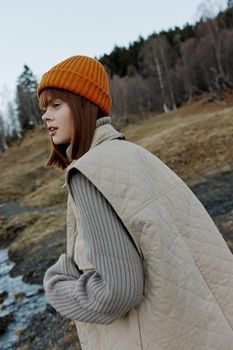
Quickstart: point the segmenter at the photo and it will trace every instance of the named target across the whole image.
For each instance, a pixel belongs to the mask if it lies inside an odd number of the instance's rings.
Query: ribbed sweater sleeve
[[[94,270],[82,273],[78,269],[74,261],[65,254],[61,255],[57,263],[48,269],[44,278],[44,286],[49,301],[63,316],[81,321],[108,324],[125,315],[129,310],[138,305],[141,299],[143,291],[143,271],[141,259],[126,229],[117,215],[109,203],[97,189],[85,176],[77,172],[70,178],[70,184],[73,198],[82,218],[83,232],[83,236],[88,249],[89,254],[88,259],[94,267]]]

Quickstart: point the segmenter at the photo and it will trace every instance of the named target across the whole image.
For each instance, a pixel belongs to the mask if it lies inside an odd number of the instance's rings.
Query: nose
[[[48,112],[48,108],[43,115],[41,117],[44,122],[47,120],[51,120],[52,119],[50,113]]]
[[[45,123],[46,117],[46,111],[41,117],[41,118]]]

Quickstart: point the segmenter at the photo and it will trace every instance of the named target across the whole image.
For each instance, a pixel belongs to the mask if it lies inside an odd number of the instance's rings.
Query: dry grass
[[[41,189],[46,194],[49,186],[54,187],[54,178],[59,190],[59,185],[62,181],[63,176],[62,172],[48,167],[45,165],[49,154],[49,141],[46,130],[42,129],[43,130],[30,130],[24,138],[18,141],[4,153],[0,156],[1,181],[0,186],[0,201],[5,201],[17,197],[23,197],[33,193],[36,195],[38,192],[38,201],[32,196],[34,202],[33,205],[37,205],[42,201],[44,205],[50,205],[58,202],[58,197],[60,197],[60,193],[53,192],[55,197],[54,199],[49,195],[48,204],[41,194]],[[27,205],[31,205],[30,201],[25,198],[25,202]],[[62,196],[62,201],[65,199]]]
[[[39,213],[24,213],[20,215],[14,215],[7,217],[1,216],[0,219],[0,239],[3,245],[3,242],[5,246],[9,246],[9,244],[13,241],[17,239],[17,238],[26,228],[31,226],[39,219],[40,215]]]
[[[7,217],[0,217],[0,240],[7,243],[11,254],[20,257],[17,264],[20,265],[20,259],[28,261],[28,266],[32,269],[35,261],[54,259],[65,249],[65,232],[66,214],[65,205],[67,194],[66,189],[61,187],[64,182],[64,173],[44,166],[49,154],[49,140],[46,130],[30,130],[24,139],[16,143],[0,157],[1,180],[0,185],[0,202],[19,197],[23,205],[35,207],[46,207],[47,211],[40,210]],[[208,95],[204,96],[190,105],[186,105],[176,111],[165,114],[158,115],[129,127],[121,129],[127,139],[143,146],[148,149],[164,162],[189,184],[194,183],[196,178],[211,172],[227,171],[233,164],[233,92],[224,95],[226,104],[207,103]],[[60,343],[64,348],[70,343],[77,341],[77,349],[80,349],[74,325],[70,324],[66,330],[66,336]],[[230,215],[228,220],[224,221],[225,229],[231,231],[233,223]],[[229,238],[226,243],[233,252],[233,241]],[[30,346],[25,344],[17,349],[28,350]],[[57,349],[60,347],[54,346],[50,349]],[[51,206],[61,204],[55,208]],[[19,336],[22,330],[18,330]],[[40,257],[43,251],[44,256]]]
[[[195,182],[195,178],[209,172],[217,172],[226,171],[233,163],[233,93],[223,95],[227,104],[208,103],[208,95],[201,98],[191,104],[169,113],[155,116],[131,126],[120,130],[126,134],[127,139],[143,146],[151,151],[171,168],[188,183]],[[64,229],[65,223],[65,204],[67,196],[66,188],[61,188],[64,182],[64,173],[60,171],[46,167],[45,164],[49,154],[49,140],[46,130],[30,130],[24,139],[16,143],[0,157],[1,178],[0,187],[0,201],[11,199],[19,197],[22,204],[34,207],[51,207],[51,211],[45,212],[24,214],[1,220],[2,228],[0,232],[0,238],[4,235],[13,234],[14,241],[11,245],[10,250],[16,253],[31,246],[32,247],[38,244],[45,244],[47,238],[50,234]],[[60,210],[53,210],[52,205],[60,204]]]
[[[50,179],[46,184],[42,185],[39,187],[34,191],[25,196],[23,200],[22,199],[21,204],[28,206],[45,207],[56,205],[60,203],[64,203],[66,201],[67,197],[67,192],[66,188],[63,188],[64,181],[63,177],[59,173],[59,177]]]
[[[233,93],[224,93],[225,104],[208,103],[208,95],[201,97],[191,104],[187,104],[175,111],[155,116],[129,127],[120,130],[126,134],[127,139],[139,144],[150,150],[186,181],[208,171],[212,171],[233,161]],[[46,130],[30,130],[25,138],[15,144],[0,157],[1,180],[0,185],[0,201],[20,197],[24,205],[33,206],[49,206],[66,202],[66,190],[61,188],[64,181],[64,172],[46,167],[45,164],[49,154],[49,140]]]
[[[60,209],[60,210],[37,214],[27,213],[28,214],[19,215],[15,218],[20,222],[30,222],[30,224],[26,226],[24,230],[18,235],[14,241],[10,246],[10,250],[11,254],[17,254],[17,252],[30,249],[33,249],[33,247],[38,247],[39,244],[44,245],[48,236],[52,233],[64,229],[66,221],[66,212],[64,207]]]
[[[134,126],[128,127],[121,131],[126,134],[128,140],[132,141],[141,145],[149,150],[163,161],[185,181],[192,182],[194,178],[208,172],[220,171],[227,170],[227,164],[233,163],[233,107],[228,102],[228,106],[208,103],[206,103],[206,96],[191,105],[186,105],[175,111],[165,114],[158,115],[149,119],[143,123],[139,123]]]

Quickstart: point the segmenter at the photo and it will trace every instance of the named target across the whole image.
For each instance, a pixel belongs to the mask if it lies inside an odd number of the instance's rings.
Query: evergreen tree
[[[16,104],[17,108],[18,118],[22,132],[34,126],[42,125],[41,116],[41,112],[39,108],[38,101],[36,94],[37,85],[37,81],[33,73],[30,68],[26,65],[25,65],[22,73],[19,77],[17,81],[16,94]]]
[[[110,69],[111,75],[112,77],[115,73],[116,74],[122,77],[127,75],[128,66],[129,64],[134,65],[137,71],[139,70],[139,60],[138,58],[139,52],[144,42],[144,39],[140,36],[138,40],[133,42],[134,43],[130,43],[128,48],[115,46],[113,50],[109,55],[105,55],[100,58],[99,59],[99,60],[103,65],[108,67]]]

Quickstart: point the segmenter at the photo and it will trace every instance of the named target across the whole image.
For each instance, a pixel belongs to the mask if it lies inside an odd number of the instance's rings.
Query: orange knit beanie
[[[43,75],[37,89],[37,94],[38,98],[43,89],[49,88],[61,88],[70,91],[86,98],[95,104],[107,115],[109,116],[112,102],[109,92],[109,83],[107,74],[101,63],[95,59],[85,56],[73,56],[57,64]]]

